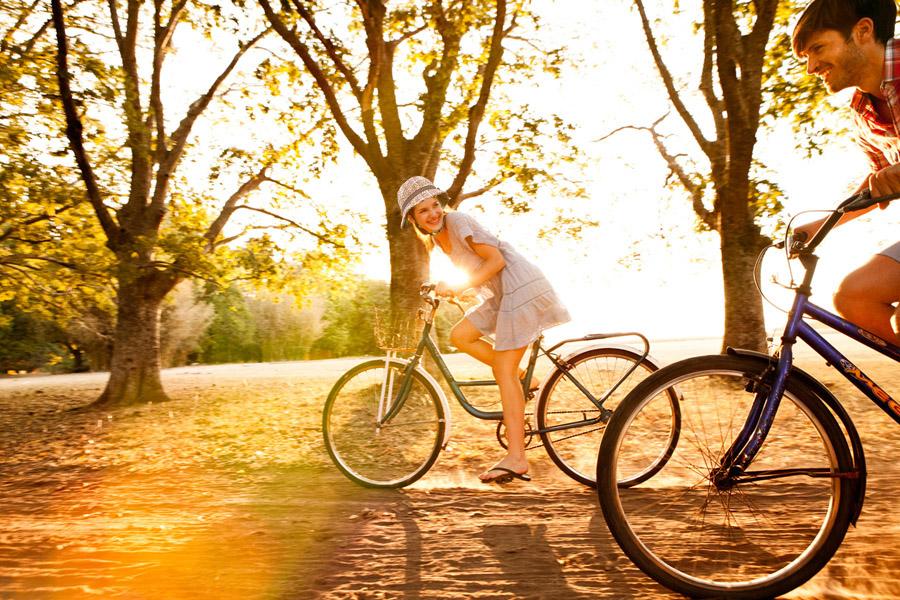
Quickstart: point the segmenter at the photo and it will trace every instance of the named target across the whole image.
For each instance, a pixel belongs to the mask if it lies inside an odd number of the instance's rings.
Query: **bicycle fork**
[[[391,367],[391,362],[395,355],[395,352],[389,350],[386,354],[385,359],[384,379],[382,383],[376,418],[376,433],[380,432],[381,426],[383,423],[382,418],[385,413],[385,400],[389,401],[393,396],[394,371]]]
[[[733,487],[747,470],[761,448],[767,436],[785,388],[786,377],[780,378],[776,375],[781,372],[782,361],[788,363],[784,372],[790,371],[791,357],[791,350],[789,346],[782,349],[777,363],[772,363],[757,377],[749,377],[744,390],[755,394],[751,408],[744,425],[735,440],[722,457],[718,467],[714,468],[711,474],[711,480],[717,489],[724,490]]]
[[[415,356],[408,362],[401,376],[401,383],[395,398],[393,391],[396,376],[390,362],[395,358],[395,353],[389,351],[385,361],[386,368],[379,399],[376,424],[376,432],[397,415],[408,397],[412,384],[413,374],[418,362]]]

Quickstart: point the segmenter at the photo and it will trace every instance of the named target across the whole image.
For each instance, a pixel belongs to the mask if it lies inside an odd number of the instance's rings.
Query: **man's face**
[[[816,75],[821,78],[829,92],[833,93],[849,87],[858,85],[864,66],[864,55],[862,51],[852,38],[846,40],[840,32],[834,30],[824,30],[813,33],[810,37],[806,47],[799,52],[799,59],[807,61],[807,73]]]

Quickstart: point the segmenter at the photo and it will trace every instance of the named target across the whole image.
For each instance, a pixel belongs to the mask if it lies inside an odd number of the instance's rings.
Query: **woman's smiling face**
[[[431,197],[417,204],[411,211],[411,215],[415,223],[423,230],[429,233],[433,233],[440,230],[443,224],[444,213],[441,203],[437,197]]]

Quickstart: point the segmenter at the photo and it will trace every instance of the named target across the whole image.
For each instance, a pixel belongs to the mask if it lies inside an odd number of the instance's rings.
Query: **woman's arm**
[[[463,294],[467,289],[480,286],[502,270],[506,264],[501,252],[497,247],[486,244],[481,244],[473,242],[470,236],[465,239],[470,247],[483,261],[475,271],[470,274],[470,278],[466,283],[452,286],[443,282],[437,283],[436,291],[437,295],[448,295],[457,296]]]

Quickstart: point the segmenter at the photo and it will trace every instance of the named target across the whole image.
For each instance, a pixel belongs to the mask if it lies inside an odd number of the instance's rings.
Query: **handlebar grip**
[[[865,190],[847,199],[839,206],[838,211],[843,214],[847,213],[854,212],[868,208],[874,205],[886,202],[890,202],[900,197],[900,193],[889,194],[881,197],[872,198],[869,190]]]
[[[854,212],[866,208],[872,204],[871,192],[867,189],[866,189],[844,200],[838,207],[838,212],[842,213]]]

